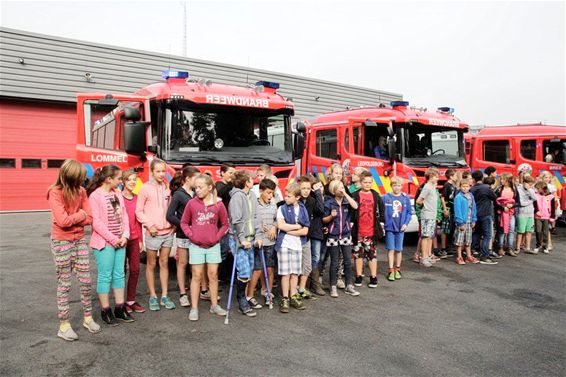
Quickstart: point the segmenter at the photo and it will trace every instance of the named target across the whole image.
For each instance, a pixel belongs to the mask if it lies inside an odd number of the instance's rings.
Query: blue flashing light
[[[257,83],[256,81],[256,86],[262,86],[266,88],[268,88],[275,89],[275,90],[279,89],[280,85],[279,83],[266,81],[258,81]]]
[[[409,102],[407,101],[391,101],[390,103],[391,107],[407,107],[409,106]]]
[[[186,79],[189,77],[189,73],[185,71],[167,70],[166,70],[162,72],[162,77],[165,79],[173,78]]]
[[[440,112],[451,114],[455,113],[454,112],[454,108],[448,107],[439,107],[437,110]]]

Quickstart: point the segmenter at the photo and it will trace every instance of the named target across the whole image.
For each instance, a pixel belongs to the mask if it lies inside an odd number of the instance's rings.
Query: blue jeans
[[[98,272],[97,287],[97,293],[106,294],[110,292],[110,288],[117,289],[121,289],[125,288],[125,274],[124,270],[125,264],[126,249],[124,248],[115,249],[111,246],[107,245],[102,249],[93,249],[97,265]]]
[[[320,258],[322,242],[321,240],[312,239],[310,240],[311,244],[311,252],[312,264],[312,268],[318,268],[318,266]]]
[[[516,219],[514,215],[510,216],[509,233],[505,234],[503,233],[503,229],[499,227],[498,234],[498,244],[499,248],[503,248],[505,246],[514,251],[515,241],[515,233],[516,235],[515,229]]]
[[[490,257],[489,244],[492,237],[493,217],[491,216],[484,216],[482,217],[478,217],[472,239],[472,244],[474,249],[477,249],[480,245],[480,238],[481,240],[481,246],[480,253],[481,257]]]

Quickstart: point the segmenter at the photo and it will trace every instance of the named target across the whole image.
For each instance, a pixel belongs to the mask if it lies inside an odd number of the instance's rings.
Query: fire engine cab
[[[491,165],[496,168],[498,174],[506,172],[517,175],[520,170],[531,171],[532,176],[536,176],[544,171],[549,171],[554,177],[554,183],[561,197],[561,208],[566,211],[566,127],[537,124],[528,124],[524,125],[504,126],[494,126],[482,128],[476,135],[466,135],[466,150],[467,160],[472,170],[482,170]]]
[[[389,106],[366,107],[324,114],[318,117],[312,123],[298,124],[298,131],[302,133],[306,147],[300,163],[302,172],[311,172],[319,177],[322,182],[326,183],[326,169],[333,163],[341,163],[346,175],[356,167],[364,167],[372,173],[374,180],[374,189],[382,195],[391,191],[390,178],[394,176],[400,176],[404,182],[403,191],[409,194],[413,200],[419,185],[424,182],[424,174],[429,167],[437,167],[440,171],[439,185],[443,185],[445,181],[444,174],[448,168],[459,170],[469,170],[464,154],[464,135],[468,130],[468,126],[453,115],[453,108],[443,107],[434,112],[409,107],[409,103],[405,101],[395,101]],[[414,215],[408,231],[417,231],[418,224]]]
[[[164,71],[163,76],[165,81],[148,86],[131,95],[111,95],[100,93],[79,94],[77,98],[78,114],[78,135],[77,158],[85,164],[89,178],[97,167],[110,163],[116,164],[123,169],[133,168],[140,172],[138,187],[149,178],[148,162],[155,157],[163,159],[168,165],[168,180],[184,163],[190,163],[218,179],[220,163],[231,162],[239,168],[253,169],[260,164],[269,164],[282,185],[286,185],[288,179],[294,170],[293,144],[290,119],[294,112],[293,104],[277,93],[278,83],[262,81],[253,86],[241,87],[217,84],[203,80],[190,80],[188,72]]]

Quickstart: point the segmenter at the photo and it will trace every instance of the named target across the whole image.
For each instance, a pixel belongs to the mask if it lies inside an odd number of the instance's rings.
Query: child
[[[519,203],[519,196],[514,184],[514,180],[512,174],[508,173],[502,173],[499,178],[500,186],[495,190],[496,200],[496,206],[498,218],[497,225],[496,227],[498,232],[498,255],[502,257],[506,253],[510,256],[515,257],[518,255],[514,252],[515,232],[515,210]]]
[[[454,243],[457,247],[457,252],[456,263],[460,265],[466,264],[466,262],[475,264],[480,262],[471,254],[471,246],[473,229],[477,220],[477,210],[474,197],[470,192],[470,182],[464,179],[460,181],[460,191],[454,199],[454,218],[456,230],[454,236]],[[465,247],[466,256],[466,260],[465,262],[462,256],[462,248]]]
[[[311,218],[308,237],[311,245],[311,262],[312,266],[311,277],[311,283],[310,287],[313,293],[319,296],[324,296],[326,293],[321,284],[321,276],[319,267],[320,263],[324,237],[323,224],[322,219],[324,216],[324,207],[323,186],[319,179],[311,174],[305,175],[310,179],[312,190],[311,188],[310,197],[314,199],[315,203]]]
[[[391,282],[402,278],[401,269],[403,244],[405,231],[411,219],[411,203],[410,199],[405,193],[401,192],[402,186],[402,180],[398,177],[392,177],[391,182],[392,192],[386,194],[383,198],[385,211],[384,214],[384,225],[386,236],[386,249],[388,253],[387,257],[388,261],[388,272],[387,279]]]
[[[96,333],[100,331],[100,326],[92,319],[91,282],[89,260],[89,251],[84,232],[84,227],[92,223],[92,215],[86,191],[81,185],[85,181],[86,170],[82,163],[69,159],[64,161],[59,171],[57,181],[48,189],[47,197],[52,214],[51,229],[51,243],[50,248],[54,258],[57,276],[57,298],[58,316],[60,324],[57,336],[68,341],[73,341],[79,339],[69,323],[69,295],[72,272],[76,275],[80,284],[81,300],[84,316],[83,325],[90,333]]]
[[[454,231],[454,210],[453,208],[454,200],[457,190],[455,181],[456,179],[456,171],[452,169],[448,169],[445,174],[447,180],[442,189],[441,197],[442,213],[443,217],[441,225],[441,250],[437,256],[441,258],[446,258],[448,254],[447,250],[448,246],[448,242],[447,242]]]
[[[554,195],[556,204],[560,199],[558,195],[557,188],[552,182],[554,177],[552,175],[549,171],[545,171],[540,174],[540,180],[547,184],[550,193]],[[554,214],[549,220],[548,246],[548,251],[552,251],[553,248],[552,243],[552,229],[555,228],[556,218]]]
[[[280,276],[282,296],[283,296],[280,306],[280,313],[289,313],[289,305],[299,310],[305,309],[301,297],[297,292],[298,275],[302,273],[301,260],[302,249],[307,243],[308,228],[310,224],[309,216],[305,207],[300,200],[301,194],[299,185],[292,183],[287,186],[285,190],[285,203],[278,209],[277,216],[277,226],[279,232],[275,246],[277,252],[278,264],[278,272]]]
[[[351,183],[348,187],[348,192],[353,193],[361,189],[361,176],[363,172],[367,172],[368,171],[364,168],[360,167],[356,167],[353,172],[353,173],[351,177]]]
[[[192,307],[189,314],[189,320],[194,321],[198,320],[199,316],[198,310],[199,290],[205,269],[206,263],[206,272],[210,289],[211,313],[223,316],[227,313],[218,303],[218,266],[221,261],[220,239],[226,234],[229,226],[227,213],[223,203],[218,201],[214,184],[210,176],[201,173],[194,181],[197,197],[187,203],[180,222],[182,230],[191,242],[189,252],[192,275],[191,286],[191,295]]]
[[[125,248],[129,238],[129,222],[122,195],[117,189],[121,181],[121,171],[116,165],[106,165],[101,168],[97,169],[88,187],[89,199],[93,217],[92,234],[90,244],[96,260],[98,271],[97,291],[101,307],[101,316],[104,322],[111,326],[117,326],[116,318],[126,322],[133,322],[134,320],[125,308],[124,303],[125,276],[124,269],[126,252]],[[114,292],[115,304],[114,312],[110,309],[109,294],[111,286]]]
[[[432,239],[435,235],[437,216],[438,203],[439,197],[436,188],[439,176],[439,171],[434,168],[429,168],[425,174],[426,183],[416,201],[416,204],[424,206],[422,207],[420,220],[421,230],[421,257],[420,264],[426,267],[431,267],[432,265],[431,257],[432,251]]]
[[[536,247],[534,251],[535,254],[541,251],[546,254],[549,254],[548,246],[549,220],[553,218],[555,205],[554,200],[554,195],[550,191],[547,184],[543,181],[539,181],[535,186],[536,190],[536,209],[534,217],[536,236]]]
[[[220,168],[220,172],[221,180],[217,181],[215,185],[218,197],[221,199],[226,209],[229,209],[230,193],[233,187],[232,184],[232,178],[235,171],[235,165],[231,163],[223,163]],[[222,262],[219,268],[219,281],[229,281],[230,277],[233,258],[230,252],[229,242],[230,234],[228,233],[221,239],[221,252]]]
[[[352,221],[354,224],[352,231],[354,250],[353,254],[354,258],[355,280],[354,285],[358,287],[362,286],[362,277],[364,258],[367,259],[370,272],[370,279],[368,287],[373,288],[377,287],[378,282],[377,275],[377,264],[376,249],[377,241],[384,236],[384,231],[381,224],[384,220],[384,204],[380,195],[372,189],[373,180],[372,173],[363,170],[360,174],[361,189],[355,192],[352,196],[353,200],[358,204],[358,208],[352,212]]]
[[[483,173],[477,170],[472,173],[472,179],[474,183],[470,190],[474,198],[476,204],[477,222],[472,237],[472,245],[479,247],[481,238],[480,264],[495,265],[499,263],[493,260],[490,253],[489,248],[492,236],[493,220],[493,208],[496,197],[490,186],[483,182]],[[492,179],[492,177],[487,177]]]
[[[196,167],[192,166],[187,166],[182,169],[181,174],[176,174],[171,182],[170,186],[172,194],[172,199],[166,213],[166,218],[168,222],[176,227],[176,245],[177,261],[176,265],[178,286],[180,295],[179,302],[182,307],[186,307],[190,306],[189,298],[186,292],[186,268],[188,263],[190,242],[185,233],[181,227],[181,220],[187,204],[194,197],[194,180],[200,173]]]
[[[524,239],[526,244],[525,252],[531,254],[537,254],[530,247],[532,234],[534,230],[534,204],[537,200],[537,196],[532,186],[534,182],[534,178],[529,175],[522,176],[522,184],[517,185],[517,189],[519,197],[519,205],[517,208],[517,244],[515,253],[518,254]]]
[[[323,222],[329,226],[327,245],[331,260],[330,275],[331,292],[330,296],[334,298],[338,297],[337,289],[338,271],[338,258],[339,254],[343,254],[344,268],[346,282],[345,293],[357,297],[360,293],[356,291],[353,284],[352,269],[352,239],[350,221],[350,213],[352,209],[357,209],[358,205],[346,192],[343,183],[339,180],[334,180],[330,182],[328,189],[332,196],[326,198],[325,203],[325,210]]]
[[[254,269],[250,283],[248,286],[246,299],[252,308],[257,309],[262,308],[262,305],[258,303],[254,296],[256,287],[258,282],[263,275],[263,266],[260,252],[263,252],[268,276],[269,290],[271,297],[266,297],[266,304],[273,299],[273,291],[274,269],[276,266],[276,256],[274,248],[275,242],[277,235],[277,226],[276,221],[277,207],[272,201],[276,185],[272,180],[265,178],[259,183],[259,191],[260,195],[258,199],[257,214],[260,232],[256,234],[256,238],[262,240],[263,247],[255,251]],[[263,287],[265,284],[265,280],[261,279]]]
[[[305,175],[297,178],[297,183],[300,189],[300,202],[306,207],[309,218],[309,224],[312,225],[312,220],[315,215],[320,216],[324,214],[324,203],[322,199],[319,202],[315,197],[311,196],[312,190],[311,181],[310,177]],[[307,234],[307,241],[302,248],[302,271],[299,280],[299,284],[298,293],[302,299],[316,299],[307,288],[307,281],[313,269],[310,237],[308,237],[310,233],[310,225],[309,226],[309,234]]]
[[[166,165],[162,160],[153,159],[150,165],[151,176],[150,181],[144,184],[139,193],[136,208],[136,216],[138,220],[146,229],[146,235],[145,240],[147,252],[146,279],[150,295],[149,302],[149,310],[154,311],[160,310],[160,305],[170,310],[176,307],[172,300],[168,296],[168,282],[169,278],[168,263],[169,254],[173,243],[173,235],[175,228],[166,219],[166,212],[170,203],[170,191],[165,183]],[[159,251],[159,275],[162,293],[160,301],[158,301],[155,286],[155,269]]]
[[[272,172],[272,170],[270,166],[266,164],[262,164],[257,168],[255,177],[258,183],[252,187],[252,191],[256,197],[259,197],[259,184],[262,180],[266,178],[271,179],[275,178],[276,179]],[[274,194],[274,198],[275,204],[283,200],[283,196],[279,187],[276,187]],[[276,184],[277,186],[277,181]]]
[[[239,305],[239,309],[241,313],[249,317],[255,317],[257,313],[255,313],[246,298],[246,286],[251,277],[252,271],[254,267],[254,257],[253,246],[262,247],[262,240],[255,241],[255,234],[260,233],[259,224],[256,218],[257,208],[257,199],[251,190],[253,183],[250,174],[247,170],[240,170],[235,172],[232,180],[234,187],[231,193],[229,209],[232,232],[238,244],[235,258],[235,262],[237,267],[237,279],[236,294]]]
[[[141,225],[135,216],[135,212],[137,200],[137,195],[133,193],[136,186],[137,178],[137,173],[133,170],[128,170],[123,172],[122,177],[123,189],[122,194],[126,211],[128,216],[130,235],[126,248],[126,255],[129,273],[127,284],[127,297],[125,306],[129,313],[134,312],[139,313],[143,313],[147,310],[135,301],[137,286],[140,270],[140,257],[142,238],[142,232]]]

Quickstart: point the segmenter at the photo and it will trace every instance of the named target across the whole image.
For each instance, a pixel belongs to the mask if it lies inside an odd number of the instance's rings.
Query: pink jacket
[[[84,227],[92,223],[92,215],[87,194],[85,189],[81,187],[78,195],[70,206],[66,207],[64,201],[63,193],[61,189],[51,188],[48,192],[48,200],[52,213],[52,217],[51,238],[55,240],[66,241],[70,241],[79,240],[84,238]]]
[[[149,229],[153,226],[157,227],[158,235],[167,235],[172,233],[175,231],[175,227],[166,220],[166,213],[171,200],[171,196],[169,188],[164,184],[159,185],[153,181],[150,181],[143,185],[138,194],[136,209],[136,216],[138,220],[146,229],[149,236]]]
[[[515,208],[511,208],[506,212],[500,209],[497,211],[500,216],[500,221],[499,226],[503,229],[503,233],[505,234],[509,233],[510,229],[510,222],[511,216],[514,216]],[[515,204],[515,200],[511,198],[499,197],[496,201],[497,205],[504,207],[509,204],[513,205]]]
[[[554,198],[554,194],[543,195],[537,192],[536,194],[537,200],[537,211],[535,214],[535,219],[550,220],[552,212],[552,207]]]
[[[108,228],[107,201],[105,195],[107,194],[99,187],[90,195],[89,200],[93,216],[92,230],[92,234],[90,242],[90,247],[97,249],[103,249],[108,244],[114,247],[120,238],[111,232]],[[122,237],[129,238],[129,222],[127,213],[122,195],[118,190],[114,190],[113,193],[116,197],[118,199],[123,231]]]

